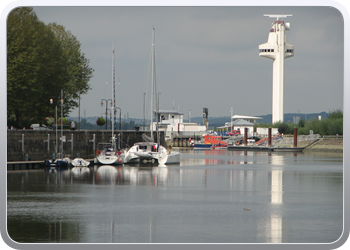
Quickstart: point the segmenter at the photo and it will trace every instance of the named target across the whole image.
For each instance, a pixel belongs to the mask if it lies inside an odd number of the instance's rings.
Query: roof
[[[243,119],[238,119],[233,121],[232,122],[232,126],[253,126],[256,125],[252,123]],[[229,125],[222,126],[220,127],[216,127],[219,128],[227,128],[231,127],[231,125],[229,122],[225,124],[227,124],[229,123]]]
[[[261,117],[249,116],[239,115],[235,115],[230,118],[235,119],[242,119],[255,120],[262,119]]]
[[[233,127],[234,126],[255,126],[255,124],[242,119],[238,119],[232,122]]]
[[[184,113],[179,112],[175,110],[159,110],[158,113],[161,114],[174,114],[183,115]],[[156,112],[155,110],[154,112]]]

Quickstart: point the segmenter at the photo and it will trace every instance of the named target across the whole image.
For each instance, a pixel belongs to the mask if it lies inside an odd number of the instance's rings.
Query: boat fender
[[[120,156],[118,159],[119,164],[120,163],[122,163],[122,158]]]
[[[97,149],[96,154],[101,154],[101,152],[102,151],[98,150]]]

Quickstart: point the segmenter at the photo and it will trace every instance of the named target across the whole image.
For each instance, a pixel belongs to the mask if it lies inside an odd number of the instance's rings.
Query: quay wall
[[[47,159],[51,159],[53,154],[55,153],[56,135],[56,131],[50,130],[7,130],[7,161],[43,161]],[[83,130],[77,131],[67,130],[63,130],[63,134],[66,138],[66,142],[63,143],[63,153],[73,159],[79,155],[80,158],[90,159],[94,158],[98,143],[105,143],[110,142],[111,134],[111,130]],[[143,141],[142,136],[143,132],[150,137],[151,131],[143,131],[126,130],[118,131],[114,131],[116,135],[120,135],[120,148],[130,148],[135,142]],[[160,144],[166,146],[163,132],[160,132]],[[61,131],[57,129],[58,147],[57,152],[59,152]],[[22,134],[24,138],[24,150],[22,150]],[[154,132],[155,141],[157,141],[157,133]],[[95,136],[95,142],[93,142],[94,134]],[[48,144],[48,137],[49,139],[49,147]],[[73,137],[73,144],[71,141]],[[94,149],[94,143],[95,145],[95,152]]]

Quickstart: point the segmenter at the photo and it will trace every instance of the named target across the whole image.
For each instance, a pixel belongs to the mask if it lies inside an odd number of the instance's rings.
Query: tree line
[[[118,131],[120,127],[122,131],[123,130],[135,130],[135,127],[140,127],[141,125],[132,120],[128,122],[124,121],[119,122],[117,119],[116,128]],[[85,119],[82,119],[80,122],[80,129],[93,130],[105,130],[107,126],[103,125],[101,126],[96,124],[96,123],[93,124],[89,122]],[[109,130],[111,130],[112,123],[109,119],[108,121],[107,128]],[[77,121],[77,128],[79,128],[79,125]]]
[[[291,123],[279,122],[272,124],[273,123],[268,124],[264,123],[256,123],[256,127],[265,127],[278,128],[279,133],[288,134],[294,134],[294,128],[298,128],[298,135],[308,135],[311,129],[314,134],[327,135],[343,135],[343,112],[339,109],[335,110],[329,112],[326,119],[319,120],[315,118],[311,118],[308,122],[307,120],[301,118],[297,124]]]
[[[93,70],[89,65],[89,61],[81,50],[81,44],[73,34],[62,26],[56,23],[51,23],[47,25],[40,21],[31,7],[22,7],[12,10],[8,16],[7,23],[7,125],[19,128],[25,127],[29,127],[31,123],[44,124],[45,118],[50,116],[55,117],[55,113],[56,105],[60,113],[61,105],[61,90],[63,90],[63,113],[66,117],[73,109],[77,108],[80,96],[86,94],[91,88],[88,83],[93,74]]]

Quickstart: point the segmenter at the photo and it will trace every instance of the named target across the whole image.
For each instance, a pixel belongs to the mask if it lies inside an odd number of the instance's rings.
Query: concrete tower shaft
[[[284,120],[284,107],[283,103],[284,89],[284,59],[294,56],[294,46],[286,42],[286,31],[290,29],[290,24],[283,21],[279,20],[279,18],[284,18],[292,15],[264,15],[277,19],[272,25],[268,38],[268,42],[263,44],[259,45],[259,56],[268,58],[273,59],[273,66],[272,99],[272,121],[273,123],[281,121],[282,123]]]

